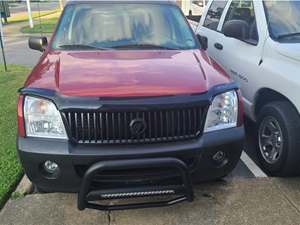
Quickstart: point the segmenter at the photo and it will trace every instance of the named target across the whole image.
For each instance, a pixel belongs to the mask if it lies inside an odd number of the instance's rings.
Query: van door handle
[[[223,50],[223,45],[219,43],[215,43],[214,45],[216,49],[221,50]]]

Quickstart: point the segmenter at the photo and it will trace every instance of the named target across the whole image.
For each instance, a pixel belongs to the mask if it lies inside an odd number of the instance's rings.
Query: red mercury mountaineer
[[[204,37],[194,35],[181,11],[175,3],[166,1],[122,1],[118,2],[80,1],[68,1],[52,39],[48,44],[46,37],[34,37],[29,39],[29,46],[33,49],[44,51],[42,57],[31,73],[20,93],[18,105],[18,120],[19,128],[17,142],[19,156],[26,173],[38,190],[46,192],[78,192],[78,209],[89,208],[104,210],[165,206],[186,200],[193,201],[193,183],[221,178],[231,172],[240,158],[244,133],[240,96],[237,85],[231,81],[219,65],[214,62],[205,52],[207,41]],[[139,198],[148,200],[116,205],[104,205],[100,200]],[[149,196],[157,196],[149,203]]]

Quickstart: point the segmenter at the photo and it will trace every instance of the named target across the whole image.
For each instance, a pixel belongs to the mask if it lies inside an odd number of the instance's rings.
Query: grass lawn
[[[26,76],[30,69],[23,66],[15,65],[8,65],[9,72],[4,72],[3,65],[0,65],[0,208],[1,208],[9,196],[9,195],[12,190],[16,185],[22,174],[22,170],[17,158],[16,153],[16,147],[17,119],[16,111],[17,95],[18,97],[17,90],[22,87]]]
[[[12,14],[11,17],[8,18],[8,23],[22,22],[27,21],[28,21],[28,13],[26,12],[22,13],[20,13]],[[58,9],[54,10],[42,11],[40,13],[37,11],[33,11],[32,14],[32,18],[35,19],[39,18],[41,15],[41,17],[57,13],[58,12],[60,12],[60,10]]]
[[[41,23],[40,25],[38,21],[34,24],[36,25],[32,28],[31,28],[28,26],[22,27],[21,30],[22,33],[32,33],[30,34],[37,33],[52,33],[54,30],[58,20],[58,18],[51,18],[49,19],[42,19]]]

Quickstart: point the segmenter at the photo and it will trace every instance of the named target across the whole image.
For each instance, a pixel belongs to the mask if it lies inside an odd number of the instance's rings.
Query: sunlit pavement
[[[238,225],[242,224],[283,225],[293,225],[300,224],[300,193],[299,189],[300,183],[300,179],[285,179],[257,178],[255,179],[236,179],[226,182],[218,182],[209,184],[205,184],[195,187],[196,197],[194,202],[190,203],[182,203],[171,207],[107,212],[98,211],[92,210],[78,211],[76,207],[76,194],[39,194],[29,195],[24,198],[10,201],[0,214],[0,225],[75,225],[92,224],[131,225],[188,225],[223,224]]]

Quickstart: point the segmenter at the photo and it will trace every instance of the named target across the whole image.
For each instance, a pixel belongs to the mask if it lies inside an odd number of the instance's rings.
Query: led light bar
[[[122,193],[106,194],[102,194],[101,197],[104,198],[108,199],[113,198],[118,198],[135,197],[147,196],[162,195],[166,195],[175,194],[175,191],[173,190],[163,190],[159,191],[152,191],[136,192]]]

